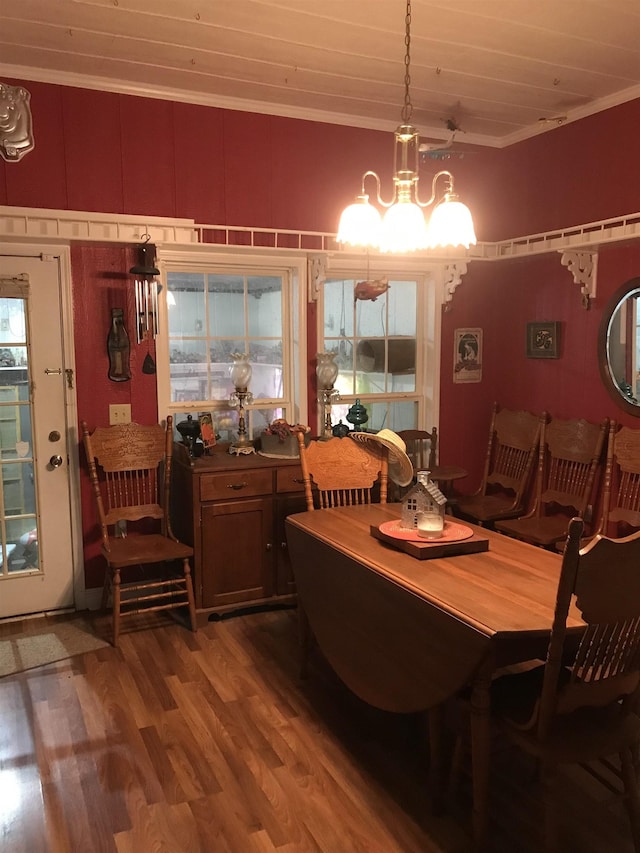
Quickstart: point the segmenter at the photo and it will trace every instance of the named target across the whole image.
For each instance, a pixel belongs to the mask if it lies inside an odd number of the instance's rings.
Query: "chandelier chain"
[[[405,88],[404,104],[402,110],[401,116],[403,123],[408,124],[411,119],[413,108],[410,97],[409,89],[410,85],[410,62],[411,22],[411,0],[407,0],[405,23],[406,27],[405,34],[405,46],[406,50],[404,62],[405,68],[404,84]]]

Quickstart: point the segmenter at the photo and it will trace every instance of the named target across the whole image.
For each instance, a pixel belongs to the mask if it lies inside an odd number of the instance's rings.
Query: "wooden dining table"
[[[490,684],[497,669],[545,656],[552,622],[562,556],[468,523],[475,537],[489,540],[485,551],[422,560],[371,534],[383,523],[400,517],[401,504],[373,504],[311,511],[287,516],[287,539],[301,608],[321,651],[339,677],[361,699],[378,708],[397,713],[432,712],[463,689],[471,689],[471,744],[473,787],[473,831],[477,849],[483,849],[487,839],[486,819],[489,785],[490,733]],[[583,624],[575,610],[570,617],[571,630],[579,632]]]

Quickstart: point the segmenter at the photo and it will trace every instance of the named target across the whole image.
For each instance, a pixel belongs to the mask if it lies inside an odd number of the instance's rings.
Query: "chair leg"
[[[114,569],[112,577],[113,621],[113,643],[114,647],[117,647],[119,638],[120,628],[121,589],[120,586],[121,582],[120,569]]]
[[[455,737],[453,749],[451,757],[447,787],[447,801],[452,804],[457,798],[461,775],[465,750],[465,737],[464,733],[460,732]]]
[[[470,719],[472,767],[473,805],[472,818],[475,850],[484,850],[488,847],[489,815],[490,762],[491,731],[490,698],[492,663],[490,659],[476,674],[472,690]]]
[[[625,804],[629,819],[634,846],[636,853],[640,853],[640,804],[637,774],[637,768],[635,764],[637,745],[635,745],[630,748],[620,752],[620,756],[622,775],[624,784]]]
[[[107,564],[105,571],[102,593],[101,602],[101,610],[106,611],[108,604],[109,593],[111,588],[111,568]]]
[[[197,624],[195,602],[190,564],[189,558],[185,558],[183,564],[183,568],[186,584],[188,600],[189,614],[192,632],[197,632]]]

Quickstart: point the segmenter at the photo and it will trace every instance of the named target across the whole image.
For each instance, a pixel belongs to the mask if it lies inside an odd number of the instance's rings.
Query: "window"
[[[334,275],[323,284],[321,310],[319,314],[319,347],[337,352],[339,372],[335,385],[340,394],[340,400],[332,409],[332,420],[334,424],[341,420],[345,423],[349,409],[358,398],[367,410],[369,418],[363,427],[374,430],[389,428],[397,431],[432,424],[436,416],[434,401],[436,361],[434,354],[435,312],[434,286],[429,277],[388,276],[388,290],[381,292],[365,287],[355,278]]]
[[[158,386],[160,415],[172,413],[177,424],[189,412],[195,417],[201,412],[211,413],[215,432],[223,440],[233,440],[237,431],[237,412],[229,407],[229,397],[234,389],[230,379],[231,352],[247,352],[253,371],[249,387],[254,399],[247,407],[248,430],[251,437],[257,437],[272,420],[281,417],[294,421],[300,419],[295,401],[306,400],[296,387],[298,371],[294,368],[299,346],[298,289],[299,270],[295,267],[275,266],[273,260],[257,267],[254,259],[222,264],[218,257],[203,262],[179,261],[168,254],[160,257],[167,294],[163,307],[167,319],[161,325],[158,343]]]

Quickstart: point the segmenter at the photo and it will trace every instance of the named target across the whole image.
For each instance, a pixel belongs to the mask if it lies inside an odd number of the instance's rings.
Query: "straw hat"
[[[383,429],[376,433],[358,432],[350,433],[351,438],[364,444],[371,443],[381,444],[388,449],[389,469],[389,478],[401,486],[406,486],[412,481],[414,472],[412,463],[406,452],[406,444],[399,435],[390,429]]]

